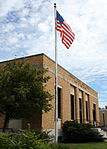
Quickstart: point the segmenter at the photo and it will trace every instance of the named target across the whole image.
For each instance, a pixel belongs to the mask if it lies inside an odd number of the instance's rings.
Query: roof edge
[[[3,63],[10,62],[16,60],[29,58],[31,57],[43,55],[46,56],[44,53],[39,53],[41,54],[38,54],[27,56],[22,57],[18,58],[14,58],[9,60],[1,61],[0,64]]]

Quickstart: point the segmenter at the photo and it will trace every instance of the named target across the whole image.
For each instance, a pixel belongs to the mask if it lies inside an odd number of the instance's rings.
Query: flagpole
[[[56,30],[57,24],[56,23],[57,19],[56,14],[56,3],[54,3],[54,9],[55,23],[55,141],[57,144],[58,140],[58,87],[57,89],[58,83],[58,75],[57,62],[57,34]]]

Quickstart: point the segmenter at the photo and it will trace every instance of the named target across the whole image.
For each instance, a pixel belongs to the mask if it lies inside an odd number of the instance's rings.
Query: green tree
[[[8,128],[9,120],[12,119],[16,119],[33,117],[35,114],[36,113],[42,111],[46,112],[50,110],[52,107],[49,101],[51,101],[52,97],[52,95],[45,89],[46,85],[45,83],[50,79],[49,76],[46,75],[47,70],[45,69],[36,68],[30,64],[23,61],[24,62],[18,62],[14,61],[7,63],[7,64],[0,67],[0,113],[3,115],[5,115],[5,119],[3,128],[3,132],[5,132],[6,128]]]

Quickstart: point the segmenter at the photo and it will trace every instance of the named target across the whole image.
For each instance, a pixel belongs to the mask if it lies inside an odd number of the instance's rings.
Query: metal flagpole
[[[57,25],[56,20],[57,22],[56,11],[56,3],[54,3],[54,9],[55,23],[55,141],[57,144],[58,140],[58,87],[57,89],[58,83],[58,75],[57,62],[57,34],[56,29]]]

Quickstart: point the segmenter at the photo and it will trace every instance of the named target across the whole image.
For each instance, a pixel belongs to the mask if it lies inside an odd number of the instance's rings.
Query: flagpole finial
[[[54,3],[54,7],[56,8],[56,3]]]

